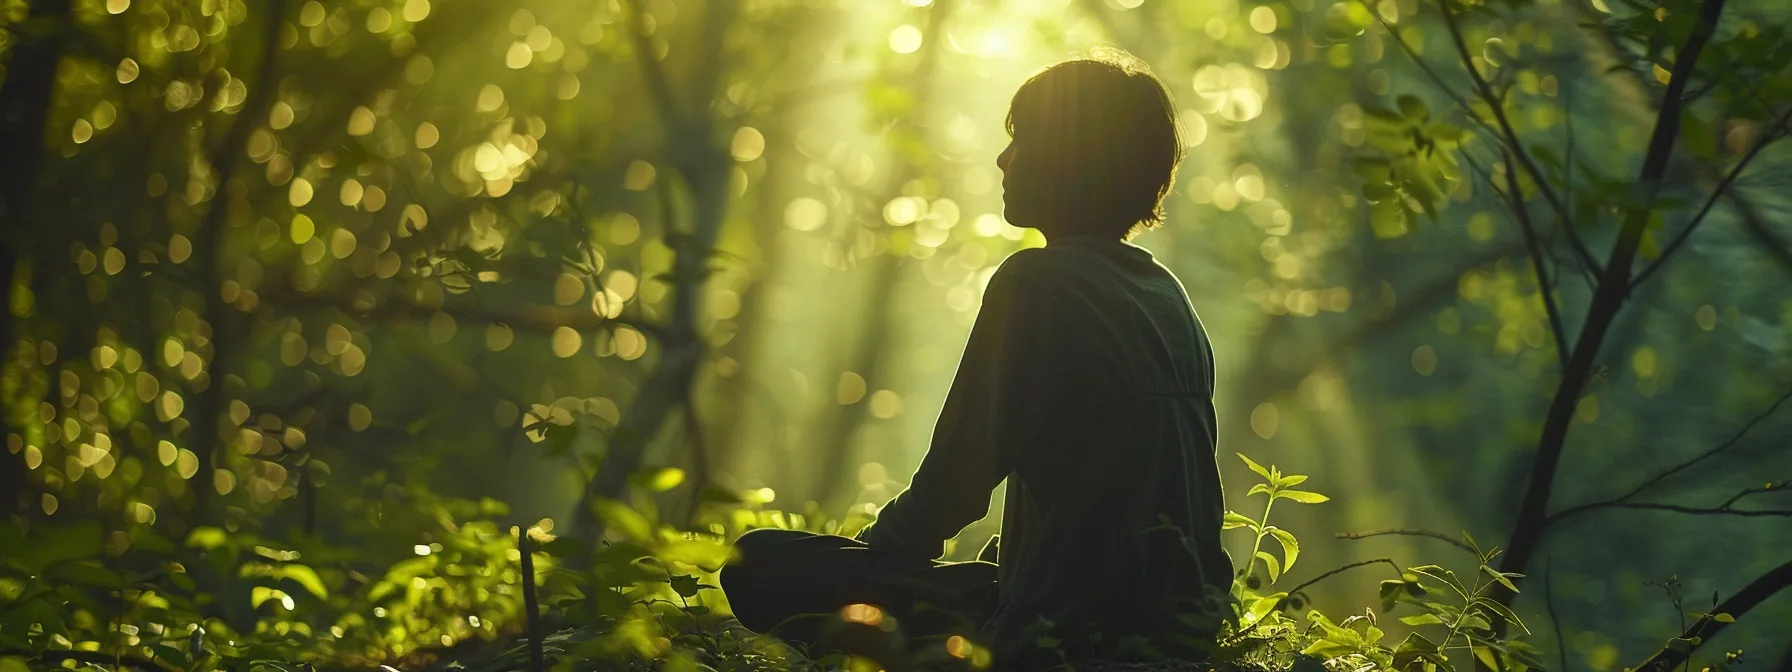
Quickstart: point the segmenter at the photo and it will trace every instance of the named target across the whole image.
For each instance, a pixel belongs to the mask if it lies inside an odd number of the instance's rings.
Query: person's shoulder
[[[1030,247],[1016,251],[1001,263],[994,276],[1012,282],[1043,283],[1047,284],[1061,282],[1076,272],[1079,264],[1074,255],[1056,247]]]

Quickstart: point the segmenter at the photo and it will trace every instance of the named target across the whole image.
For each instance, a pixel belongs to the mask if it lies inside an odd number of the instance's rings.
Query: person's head
[[[1171,96],[1161,82],[1138,60],[1122,52],[1110,51],[1053,65],[1028,79],[1014,95],[1005,124],[1012,141],[996,160],[1002,171],[1006,220],[1017,226],[1038,229],[1048,237],[1087,234],[1124,239],[1164,221],[1162,202],[1171,189],[1182,152]]]

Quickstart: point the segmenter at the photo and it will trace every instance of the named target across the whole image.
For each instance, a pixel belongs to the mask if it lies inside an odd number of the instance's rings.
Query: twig
[[[1559,221],[1563,230],[1576,250],[1581,260],[1591,259],[1591,253],[1587,249],[1576,228],[1573,197],[1574,161],[1576,154],[1576,137],[1573,120],[1572,93],[1573,87],[1560,92],[1563,102],[1563,110],[1566,134],[1566,150],[1564,156],[1563,178],[1566,188],[1564,195],[1564,210]],[[1591,286],[1596,282],[1596,271],[1583,266],[1579,275]]]
[[[1386,21],[1367,0],[1358,0],[1390,35],[1395,42],[1414,64],[1418,66],[1431,82],[1435,86],[1441,91],[1477,125],[1489,133],[1497,135],[1498,131],[1490,125],[1459,95],[1448,84],[1418,53],[1414,48],[1408,45],[1393,25]]]
[[[1468,72],[1482,101],[1488,105],[1509,151],[1514,155],[1562,220],[1568,220],[1566,205],[1558,196],[1523,147],[1503,108],[1503,101],[1492,91],[1491,87],[1475,66],[1473,58],[1468,51],[1456,17],[1450,6],[1451,0],[1439,0],[1438,4],[1447,28],[1463,66]],[[1604,272],[1588,250],[1579,245],[1576,236],[1577,250],[1584,263],[1596,273]]]
[[[1709,195],[1701,208],[1690,221],[1660,253],[1658,257],[1630,281],[1630,288],[1634,289],[1659,269],[1702,223],[1718,201],[1734,183],[1742,172],[1764,147],[1781,137],[1787,122],[1792,116],[1792,107],[1782,113],[1770,128],[1764,130],[1761,137],[1723,177]]]
[[[685,429],[691,444],[694,474],[690,486],[690,498],[688,514],[689,522],[695,522],[701,505],[704,490],[708,483],[710,470],[709,453],[692,390],[687,387],[684,401],[685,411]]]
[[[1667,670],[1689,659],[1694,652],[1748,611],[1792,584],[1792,562],[1787,562],[1766,573],[1732,595],[1696,621],[1677,638],[1684,645],[1665,647],[1634,668],[1640,671]],[[1726,620],[1716,619],[1719,614],[1728,615]]]
[[[1561,620],[1557,614],[1554,599],[1552,580],[1553,572],[1551,559],[1546,557],[1543,577],[1545,605],[1550,618],[1558,651],[1559,661],[1558,672],[1568,672],[1567,661],[1566,644],[1563,637]]]
[[[1553,286],[1544,262],[1544,254],[1519,186],[1516,169],[1510,153],[1503,153],[1506,159],[1504,163],[1504,174],[1507,185],[1507,197],[1520,224],[1530,252],[1530,256],[1553,335],[1559,362],[1564,363],[1569,359],[1568,342],[1560,312],[1553,294]]]
[[[641,0],[626,0],[623,4],[627,6],[629,14],[630,35],[633,41],[635,57],[640,61],[640,68],[649,88],[650,95],[665,120],[668,129],[684,129],[683,110],[678,104],[668,76],[663,65],[656,56],[646,23],[646,11]]]
[[[1420,536],[1432,538],[1446,542],[1466,552],[1479,556],[1478,551],[1461,540],[1440,532],[1428,530],[1409,528],[1388,528],[1359,532],[1344,532],[1336,533],[1335,538],[1349,540],[1358,540],[1372,537],[1388,535]]]
[[[1547,522],[1559,521],[1594,509],[1617,506],[1669,477],[1734,447],[1759,423],[1772,415],[1792,397],[1792,390],[1789,390],[1764,411],[1751,419],[1726,441],[1686,461],[1676,465],[1647,479],[1624,494],[1613,499],[1584,503],[1547,516]]]
[[[534,568],[532,543],[529,534],[529,526],[525,524],[518,527],[518,549],[520,557],[527,635],[529,642],[530,672],[544,672],[545,669],[541,628],[541,621]]]

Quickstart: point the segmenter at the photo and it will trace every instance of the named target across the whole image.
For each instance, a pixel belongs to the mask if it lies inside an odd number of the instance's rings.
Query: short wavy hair
[[[1121,49],[1105,48],[1048,67],[1028,79],[1013,96],[1005,125],[1011,137],[1018,132],[1034,138],[1046,138],[1045,160],[1061,195],[1053,206],[1064,210],[1077,232],[1128,237],[1164,223],[1164,200],[1173,187],[1184,149],[1170,92],[1142,61]]]

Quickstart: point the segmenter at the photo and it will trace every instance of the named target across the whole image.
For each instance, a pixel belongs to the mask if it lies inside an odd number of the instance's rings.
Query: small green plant
[[[1452,570],[1433,564],[1403,569],[1390,559],[1376,559],[1344,565],[1284,591],[1275,588],[1299,558],[1299,543],[1294,534],[1270,524],[1270,515],[1279,499],[1311,505],[1329,501],[1325,495],[1293,488],[1308,480],[1306,475],[1284,474],[1274,465],[1267,468],[1240,454],[1249,469],[1264,480],[1250,488],[1248,496],[1265,495],[1263,515],[1255,518],[1228,511],[1223,528],[1245,530],[1254,536],[1248,562],[1239,571],[1233,587],[1235,619],[1220,639],[1221,656],[1268,669],[1286,669],[1296,654],[1322,659],[1330,669],[1351,671],[1452,672],[1458,667],[1449,655],[1460,651],[1491,669],[1522,671],[1541,667],[1537,649],[1515,637],[1529,634],[1518,615],[1489,595],[1495,586],[1516,592],[1513,573],[1500,572],[1489,564],[1500,554],[1497,549],[1483,550],[1468,533],[1463,534],[1464,547],[1475,555],[1476,567],[1472,581],[1465,582]],[[1385,636],[1374,608],[1338,621],[1314,609],[1298,616],[1307,603],[1301,591],[1320,581],[1353,568],[1384,564],[1400,577],[1380,583],[1380,613],[1392,612],[1403,605],[1419,613],[1399,617],[1400,622],[1416,629],[1392,648],[1381,642]],[[1264,538],[1274,538],[1284,550],[1280,558],[1262,548]],[[1260,560],[1264,575],[1257,575]]]

